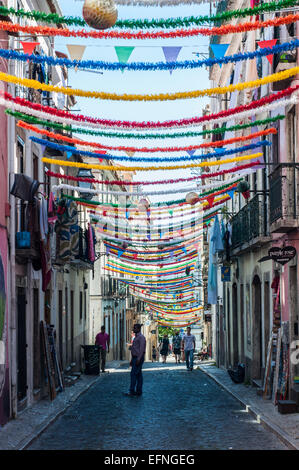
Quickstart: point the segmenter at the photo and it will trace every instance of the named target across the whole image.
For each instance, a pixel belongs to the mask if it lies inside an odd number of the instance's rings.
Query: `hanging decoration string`
[[[9,108],[28,113],[41,117],[53,118],[55,115],[55,120],[64,124],[71,124],[75,121],[79,121],[83,126],[94,127],[113,127],[127,129],[144,130],[169,128],[199,125],[206,122],[213,123],[226,122],[228,116],[232,116],[238,113],[238,118],[242,118],[247,115],[252,115],[251,110],[262,107],[262,112],[270,110],[273,108],[264,106],[291,95],[291,101],[286,101],[281,102],[276,106],[285,106],[292,103],[295,103],[297,98],[296,93],[299,88],[299,85],[289,88],[252,102],[246,105],[242,105],[232,109],[198,117],[189,118],[159,122],[145,121],[147,122],[125,121],[121,121],[100,119],[82,115],[76,115],[65,111],[31,102],[21,98],[14,98],[10,93],[4,92],[4,99],[0,99],[0,104]],[[45,113],[40,113],[41,110]]]
[[[207,36],[223,35],[246,32],[269,27],[276,27],[293,23],[299,20],[299,14],[292,14],[285,16],[279,17],[265,21],[246,22],[234,25],[226,25],[209,28],[177,29],[173,31],[165,31],[143,32],[145,31],[131,32],[118,30],[107,31],[83,30],[70,30],[66,28],[59,28],[44,26],[23,26],[19,24],[13,24],[9,22],[0,21],[0,30],[12,33],[20,33],[29,34],[34,36],[63,37],[88,38],[101,39],[134,39],[138,40],[153,39],[160,39],[190,37],[202,35]]]
[[[299,66],[279,72],[257,80],[242,83],[232,84],[227,86],[187,92],[164,93],[148,95],[150,94],[121,94],[102,92],[88,91],[77,89],[47,85],[36,80],[21,78],[1,72],[0,73],[0,80],[8,83],[12,83],[39,90],[60,93],[70,96],[77,96],[97,99],[117,101],[163,101],[183,99],[192,99],[205,96],[224,94],[238,90],[241,91],[250,88],[254,88],[263,85],[287,79],[298,74],[299,72]]]
[[[271,128],[253,133],[246,136],[236,137],[229,139],[195,145],[175,147],[146,147],[138,148],[140,147],[117,146],[108,146],[94,142],[82,141],[82,140],[56,133],[51,132],[44,129],[40,129],[35,126],[28,124],[23,121],[18,121],[17,126],[35,133],[60,141],[75,145],[91,147],[116,151],[135,152],[149,153],[166,152],[188,151],[212,147],[220,147],[236,143],[255,139],[259,137],[266,136],[273,134],[277,134],[277,130],[275,128]]]
[[[228,150],[220,150],[216,153],[209,153],[197,156],[198,155],[185,155],[177,157],[171,156],[169,158],[163,157],[136,157],[126,156],[104,155],[100,155],[95,153],[76,149],[72,147],[53,143],[46,140],[33,137],[29,139],[38,144],[63,152],[70,152],[74,154],[93,158],[110,159],[116,161],[125,161],[134,163],[139,162],[145,162],[149,163],[156,162],[174,162],[191,161],[211,159],[243,152],[256,149],[260,147],[266,147],[271,145],[270,141],[264,140],[259,142]],[[122,165],[119,171],[126,171]],[[142,171],[145,171],[143,167]]]
[[[137,186],[146,185],[169,184],[175,184],[179,182],[187,182],[219,176],[232,173],[238,173],[244,170],[252,168],[258,166],[262,163],[258,161],[244,165],[240,165],[229,169],[211,173],[204,173],[200,175],[192,177],[153,181],[139,181],[117,180],[103,180],[93,179],[92,182],[95,183],[114,186],[114,185],[123,186]],[[53,172],[49,170],[47,172],[47,176],[74,181],[85,182],[90,183],[90,178],[77,177],[69,175],[58,173]]]
[[[292,41],[271,47],[263,48],[252,52],[238,53],[230,56],[226,56],[219,58],[211,58],[203,60],[194,60],[163,62],[150,63],[146,62],[134,62],[130,63],[120,62],[108,62],[88,60],[71,60],[64,58],[56,58],[49,56],[43,56],[32,54],[25,54],[14,50],[0,49],[0,57],[10,60],[16,60],[24,62],[30,61],[37,64],[47,64],[51,66],[64,66],[68,68],[75,68],[95,70],[124,71],[168,71],[186,69],[196,69],[204,66],[208,67],[212,67],[217,64],[221,65],[232,62],[234,63],[246,60],[250,60],[259,57],[263,57],[274,54],[279,54],[299,47],[299,39],[294,39]]]
[[[140,195],[140,192],[132,192],[128,193],[127,191],[115,191],[86,188],[64,184],[60,184],[58,185],[54,185],[52,188],[53,191],[58,191],[64,189],[68,189],[74,191],[96,194],[108,194],[118,196],[120,197],[124,195],[136,196]],[[176,188],[173,190],[155,191],[143,192],[141,196],[146,196],[161,195],[182,193],[186,193],[190,191],[198,191],[197,185],[196,187],[186,188]],[[209,184],[202,187],[201,190],[204,190],[209,187],[218,188],[218,191],[225,190],[226,188],[231,189],[237,185],[232,183],[237,181],[238,182],[242,180],[239,176],[227,181],[225,185],[220,185],[219,187],[219,182]],[[203,192],[198,195],[204,195],[207,193]],[[210,195],[211,191],[206,194]],[[215,189],[212,191],[214,195]]]
[[[109,165],[93,164],[89,164],[77,162],[68,162],[63,160],[59,160],[48,158],[42,158],[42,161],[49,164],[69,167],[93,169],[103,170],[128,171],[152,171],[169,170],[173,170],[189,168],[194,168],[214,166],[243,161],[255,159],[262,157],[264,155],[261,153],[257,153],[255,154],[249,155],[211,162],[191,163],[184,165],[158,166],[141,167],[131,166],[117,166]]]
[[[45,127],[69,131],[75,134],[76,133],[103,137],[112,138],[137,139],[167,139],[171,138],[194,137],[202,136],[212,134],[212,135],[225,133],[231,131],[237,131],[248,128],[257,126],[270,124],[279,120],[283,120],[286,116],[280,115],[261,120],[257,120],[249,123],[236,125],[234,126],[211,129],[195,132],[191,132],[155,134],[147,134],[114,132],[96,131],[60,124],[36,118],[23,113],[22,113],[8,109],[4,112],[9,115],[22,120],[27,123],[41,125]]]
[[[278,11],[283,8],[287,8],[297,4],[297,0],[284,0],[277,2],[273,2],[256,6],[252,8],[228,11],[211,16],[193,16],[182,18],[158,19],[153,19],[149,20],[143,19],[136,19],[118,20],[114,26],[118,28],[139,28],[143,29],[152,28],[169,28],[186,27],[192,25],[199,25],[211,22],[226,21],[232,18],[240,18],[264,12]],[[50,24],[58,24],[72,26],[88,26],[82,17],[65,16],[60,16],[54,12],[49,14],[39,11],[25,11],[21,9],[8,8],[4,6],[0,6],[0,16],[13,15],[22,18],[28,18]]]

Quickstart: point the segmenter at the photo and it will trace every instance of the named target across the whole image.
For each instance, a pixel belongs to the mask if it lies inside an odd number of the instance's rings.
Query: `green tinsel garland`
[[[268,3],[259,5],[252,8],[248,8],[241,10],[235,10],[227,11],[211,16],[193,16],[181,18],[157,19],[136,19],[118,20],[115,25],[116,28],[146,29],[153,28],[167,28],[187,27],[193,25],[199,25],[207,23],[226,21],[232,18],[240,18],[266,12],[270,12],[289,7],[296,6],[299,0],[280,0],[282,1]],[[39,11],[25,11],[22,9],[18,10],[1,6],[0,9],[0,15],[14,15],[18,17],[24,17],[47,23],[73,25],[86,27],[87,25],[83,18],[68,16],[60,16],[53,13],[49,14]]]
[[[142,134],[111,132],[96,131],[80,128],[70,126],[39,119],[19,112],[15,112],[8,109],[5,112],[10,115],[21,119],[31,124],[44,125],[42,126],[57,129],[61,129],[75,133],[98,136],[104,137],[117,138],[150,139],[187,137],[194,137],[203,135],[223,133],[227,131],[236,131],[247,128],[270,123],[284,119],[285,115],[280,115],[262,120],[258,120],[247,124],[238,125],[230,127],[225,127],[197,132],[178,132],[171,134],[168,133],[164,134]]]
[[[77,198],[73,196],[62,194],[62,196],[75,201],[87,203],[91,205],[111,206],[114,207],[128,207],[125,205],[115,204],[105,203],[93,201],[93,202],[86,200],[83,198]],[[199,195],[200,197],[205,196],[207,196],[215,192],[217,192],[225,189],[229,187],[238,182],[242,181],[242,177],[232,183],[220,186],[221,187],[214,188]],[[175,204],[186,203],[186,199],[179,199],[181,200],[169,201],[161,203],[156,203],[150,204],[153,206],[159,207],[162,205],[170,205]],[[134,205],[130,207],[139,207]]]

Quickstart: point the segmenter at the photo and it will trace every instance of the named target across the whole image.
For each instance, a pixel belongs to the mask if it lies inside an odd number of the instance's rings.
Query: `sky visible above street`
[[[196,70],[187,70],[163,71],[146,72],[142,71],[105,71],[98,73],[69,69],[69,85],[73,88],[95,91],[103,91],[115,93],[129,93],[152,94],[162,92],[188,91],[209,88],[210,84],[207,69],[203,67]],[[87,46],[83,60],[100,60],[110,62],[118,61],[114,46],[136,46],[130,57],[129,62],[149,62],[166,61],[161,46],[183,46],[177,60],[196,60],[195,52],[209,54],[209,37],[197,36],[192,38],[180,38],[160,40],[99,40],[91,39],[55,38],[55,49],[68,54],[66,44],[78,44]],[[77,98],[76,112],[105,119],[145,121],[160,121],[192,117],[201,115],[203,107],[209,102],[209,98],[203,98],[184,100],[157,102],[133,102],[105,101],[86,98]],[[200,5],[190,5],[171,7],[150,7],[118,6],[118,19],[135,18],[163,18],[206,15],[210,15],[210,3]],[[165,147],[196,144],[200,143],[200,137],[189,139],[183,138],[162,140],[150,139],[144,140],[100,138],[91,138],[107,145],[153,146],[165,146]],[[190,170],[174,170],[172,171],[161,171],[139,172],[135,176],[134,180],[153,180],[186,177],[190,176]],[[83,0],[59,0],[63,15],[70,16],[82,16]],[[168,196],[154,196],[150,198],[153,202],[183,198],[184,194],[177,194]],[[154,185],[144,190],[158,190],[174,189],[175,185]],[[176,156],[187,156],[186,152],[171,153]],[[177,187],[185,187],[185,184],[177,184]],[[124,153],[114,152],[116,156]],[[168,158],[170,153],[164,153]],[[143,163],[136,166],[146,166]],[[196,154],[201,154],[199,149]]]

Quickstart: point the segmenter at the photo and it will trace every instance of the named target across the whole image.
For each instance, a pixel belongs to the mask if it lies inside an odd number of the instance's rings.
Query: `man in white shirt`
[[[187,369],[188,370],[192,371],[193,369],[193,361],[195,346],[196,345],[195,336],[191,334],[191,327],[187,327],[187,332],[184,336],[182,341],[183,347],[183,349],[185,353],[185,357]]]

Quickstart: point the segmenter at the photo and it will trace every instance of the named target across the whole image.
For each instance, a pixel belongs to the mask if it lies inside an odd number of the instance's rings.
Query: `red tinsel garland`
[[[107,185],[129,186],[138,185],[172,184],[179,182],[187,182],[202,179],[215,177],[231,173],[236,173],[242,170],[252,168],[252,167],[261,165],[262,161],[261,163],[259,160],[245,165],[241,165],[228,169],[216,172],[210,173],[204,173],[200,175],[194,177],[173,179],[166,180],[146,181],[137,181],[115,180],[101,180],[93,179],[93,183],[97,183]],[[62,174],[53,172],[48,170],[46,175],[60,179],[64,179],[74,181],[86,182],[90,183],[90,178],[75,177],[70,175]]]
[[[277,134],[277,130],[273,127],[266,130],[259,131],[245,136],[236,137],[224,140],[213,142],[209,142],[196,145],[173,147],[157,147],[151,148],[147,147],[137,148],[139,147],[116,146],[110,146],[104,145],[94,142],[83,141],[79,139],[73,138],[57,133],[48,131],[45,129],[40,129],[34,125],[28,124],[23,121],[18,121],[17,126],[41,135],[60,141],[69,143],[75,145],[79,145],[117,151],[152,153],[159,152],[168,152],[189,151],[203,148],[216,147],[220,147],[239,142],[243,142],[257,138],[262,136],[266,136],[272,134]]]
[[[65,111],[31,102],[27,100],[18,97],[14,98],[11,94],[4,92],[4,98],[20,105],[43,112],[79,122],[85,122],[102,125],[108,127],[113,127],[138,129],[159,128],[169,128],[197,124],[219,118],[230,116],[234,114],[248,110],[254,109],[273,102],[290,95],[294,92],[299,89],[299,85],[288,88],[284,90],[252,102],[251,103],[217,113],[198,117],[160,122],[150,122],[122,121],[99,119],[82,115],[76,115]]]
[[[106,39],[111,38],[118,39],[150,39],[167,38],[188,37],[201,35],[210,36],[245,32],[267,27],[283,25],[293,23],[299,20],[299,14],[294,14],[280,17],[265,21],[246,22],[235,25],[223,25],[219,27],[203,28],[177,29],[173,31],[157,31],[153,32],[145,31],[132,32],[112,30],[114,31],[87,31],[83,29],[79,30],[70,30],[66,28],[57,28],[45,26],[24,26],[3,21],[0,22],[0,30],[12,32],[21,32],[33,35],[72,37]]]

